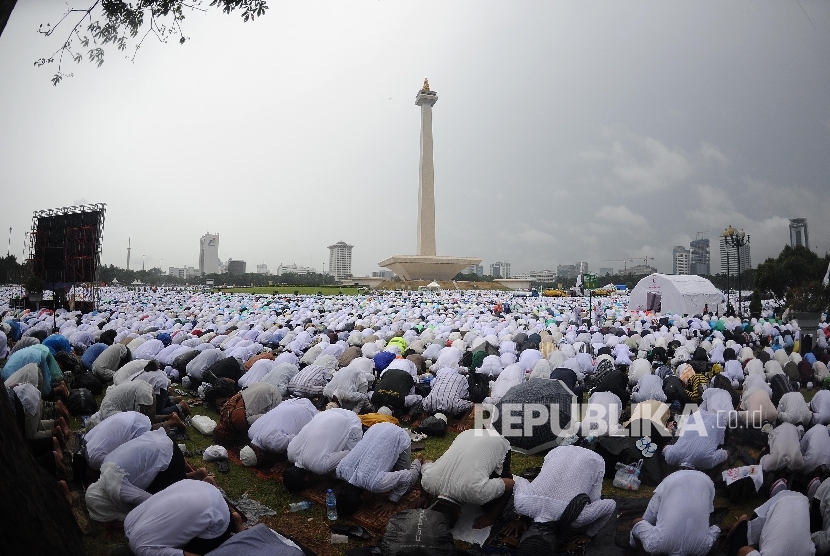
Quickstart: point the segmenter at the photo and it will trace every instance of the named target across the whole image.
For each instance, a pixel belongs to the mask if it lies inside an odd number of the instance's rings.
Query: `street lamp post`
[[[729,251],[728,247],[735,247],[737,256],[738,282],[738,316],[742,319],[742,303],[741,292],[742,288],[741,277],[741,248],[750,243],[750,236],[742,230],[736,231],[731,225],[724,230],[722,234],[727,250],[727,282],[728,284],[729,261]]]

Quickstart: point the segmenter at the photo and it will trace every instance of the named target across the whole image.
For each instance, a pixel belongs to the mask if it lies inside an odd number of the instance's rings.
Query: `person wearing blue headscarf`
[[[48,395],[52,389],[52,384],[53,380],[60,380],[63,376],[56,362],[49,349],[42,345],[38,344],[17,351],[10,355],[2,370],[2,378],[5,382],[12,374],[27,364],[32,363],[37,365],[43,378],[41,390],[44,395]]]
[[[8,335],[9,340],[16,342],[21,338],[22,334],[22,330],[20,322],[16,320],[8,320],[4,322],[12,328]]]
[[[82,363],[87,370],[92,370],[95,359],[105,350],[109,347],[107,344],[98,342],[88,347],[84,352],[81,358]]]
[[[375,371],[379,373],[386,369],[396,357],[394,353],[387,351],[381,351],[375,355],[373,359],[374,363]]]
[[[41,343],[48,348],[53,356],[60,352],[71,352],[71,348],[69,340],[61,334],[52,334]]]

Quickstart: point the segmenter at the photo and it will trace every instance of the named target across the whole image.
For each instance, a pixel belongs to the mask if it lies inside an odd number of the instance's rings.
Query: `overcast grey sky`
[[[19,2],[0,40],[0,227],[4,244],[11,225],[13,253],[19,255],[33,211],[87,202],[107,202],[102,262],[125,266],[128,235],[132,240],[133,265],[198,265],[198,238],[207,231],[220,233],[220,258],[245,259],[251,272],[257,263],[294,263],[319,267],[328,263],[328,245],[340,240],[353,244],[353,273],[366,275],[387,255],[415,253],[420,113],[413,101],[425,75],[440,97],[434,111],[438,254],[511,261],[513,273],[587,260],[593,268],[623,265],[605,260],[649,255],[660,271],[671,271],[671,248],[706,230],[713,243],[713,270],[718,270],[716,235],[729,224],[751,233],[753,266],[788,243],[788,218],[807,217],[811,242],[822,254],[830,248],[830,6],[825,1],[693,2],[270,1],[267,15],[250,24],[216,10],[186,15],[184,45],[147,40],[133,64],[110,46],[101,69],[86,62],[68,67],[76,75],[54,88],[49,81],[54,67],[34,68],[33,61],[54,51],[64,35],[49,40],[36,33],[39,23],[56,22],[67,6],[61,1]]]

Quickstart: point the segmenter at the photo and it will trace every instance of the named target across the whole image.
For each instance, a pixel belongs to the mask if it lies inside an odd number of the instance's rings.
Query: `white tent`
[[[669,313],[685,315],[703,314],[704,306],[708,305],[709,310],[714,310],[722,300],[722,293],[708,280],[696,275],[668,275],[655,273],[640,280],[630,294],[629,310],[634,311],[657,310],[663,313]]]

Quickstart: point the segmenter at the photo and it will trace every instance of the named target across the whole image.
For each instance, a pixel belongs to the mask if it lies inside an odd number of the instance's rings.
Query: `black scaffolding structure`
[[[60,291],[65,295],[69,310],[91,311],[98,305],[97,273],[100,261],[106,205],[101,203],[35,211],[33,215],[31,232],[29,236],[29,259],[27,263],[32,274],[40,279],[55,295],[55,309]]]

